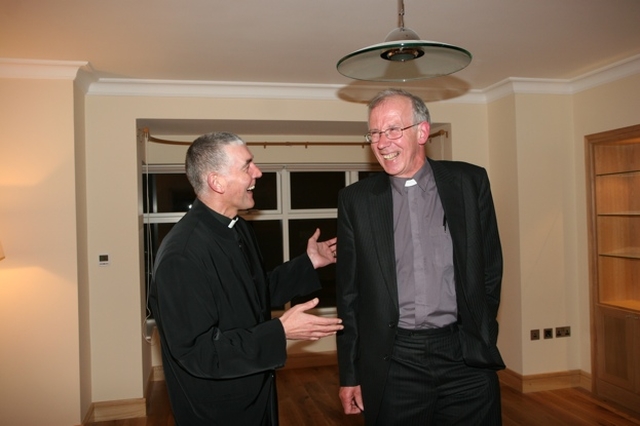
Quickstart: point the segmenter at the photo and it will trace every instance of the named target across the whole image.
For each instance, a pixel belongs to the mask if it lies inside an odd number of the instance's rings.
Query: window
[[[254,192],[255,208],[241,214],[255,230],[267,271],[288,260],[305,252],[308,239],[318,227],[321,231],[320,241],[336,236],[337,196],[339,190],[379,169],[372,165],[361,164],[357,165],[259,165],[264,175],[258,180]],[[147,276],[150,282],[153,262],[162,239],[190,207],[195,195],[187,179],[182,165],[150,165],[143,179],[145,238],[145,264]],[[293,300],[292,304],[300,303],[317,296],[320,300],[319,308],[335,309],[335,264],[317,270],[323,287],[319,292]],[[286,307],[273,307],[280,310]]]

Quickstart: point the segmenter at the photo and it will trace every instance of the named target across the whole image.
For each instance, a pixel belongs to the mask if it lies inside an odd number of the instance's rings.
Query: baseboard
[[[590,392],[593,392],[593,380],[592,375],[581,370],[580,373],[580,383],[579,387],[586,390]]]
[[[142,417],[146,417],[146,402],[145,398],[135,398],[133,399],[119,400],[99,402],[92,403],[84,420],[83,423],[118,420]]]
[[[135,398],[133,399],[96,402],[91,404],[82,424],[91,422],[120,420],[132,418],[143,417],[147,416],[146,409],[146,398]],[[164,381],[164,375],[163,368],[161,365],[152,367],[147,382],[145,389],[145,395],[151,381]]]
[[[563,372],[557,372],[523,376],[511,370],[507,369],[498,372],[501,383],[523,393],[528,393],[549,390],[578,387],[590,391],[592,390],[592,382],[590,374],[580,370],[574,370]]]

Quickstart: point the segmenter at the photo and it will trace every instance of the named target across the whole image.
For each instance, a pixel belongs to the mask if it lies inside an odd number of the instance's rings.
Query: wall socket
[[[556,338],[563,337],[570,337],[571,333],[571,326],[566,326],[562,327],[555,327],[555,336]],[[551,339],[554,337],[554,333],[552,328],[545,328],[542,335],[544,339]],[[539,329],[531,329],[530,332],[530,340],[539,340],[541,337]]]

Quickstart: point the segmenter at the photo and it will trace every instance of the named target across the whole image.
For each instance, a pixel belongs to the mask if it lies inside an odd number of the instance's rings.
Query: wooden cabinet
[[[600,396],[617,402],[640,412],[640,125],[586,136],[587,167],[589,192],[591,295],[594,330],[592,342],[594,392]]]
[[[596,333],[598,338],[597,351],[597,373],[595,388],[598,395],[615,401],[632,409],[640,412],[640,314],[633,313],[625,310],[600,306],[597,309]]]

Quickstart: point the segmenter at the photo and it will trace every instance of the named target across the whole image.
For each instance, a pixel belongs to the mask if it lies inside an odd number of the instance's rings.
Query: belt
[[[458,330],[458,323],[456,322],[440,328],[420,329],[407,329],[397,328],[396,331],[397,334],[403,336],[437,336],[441,335],[452,334]]]

